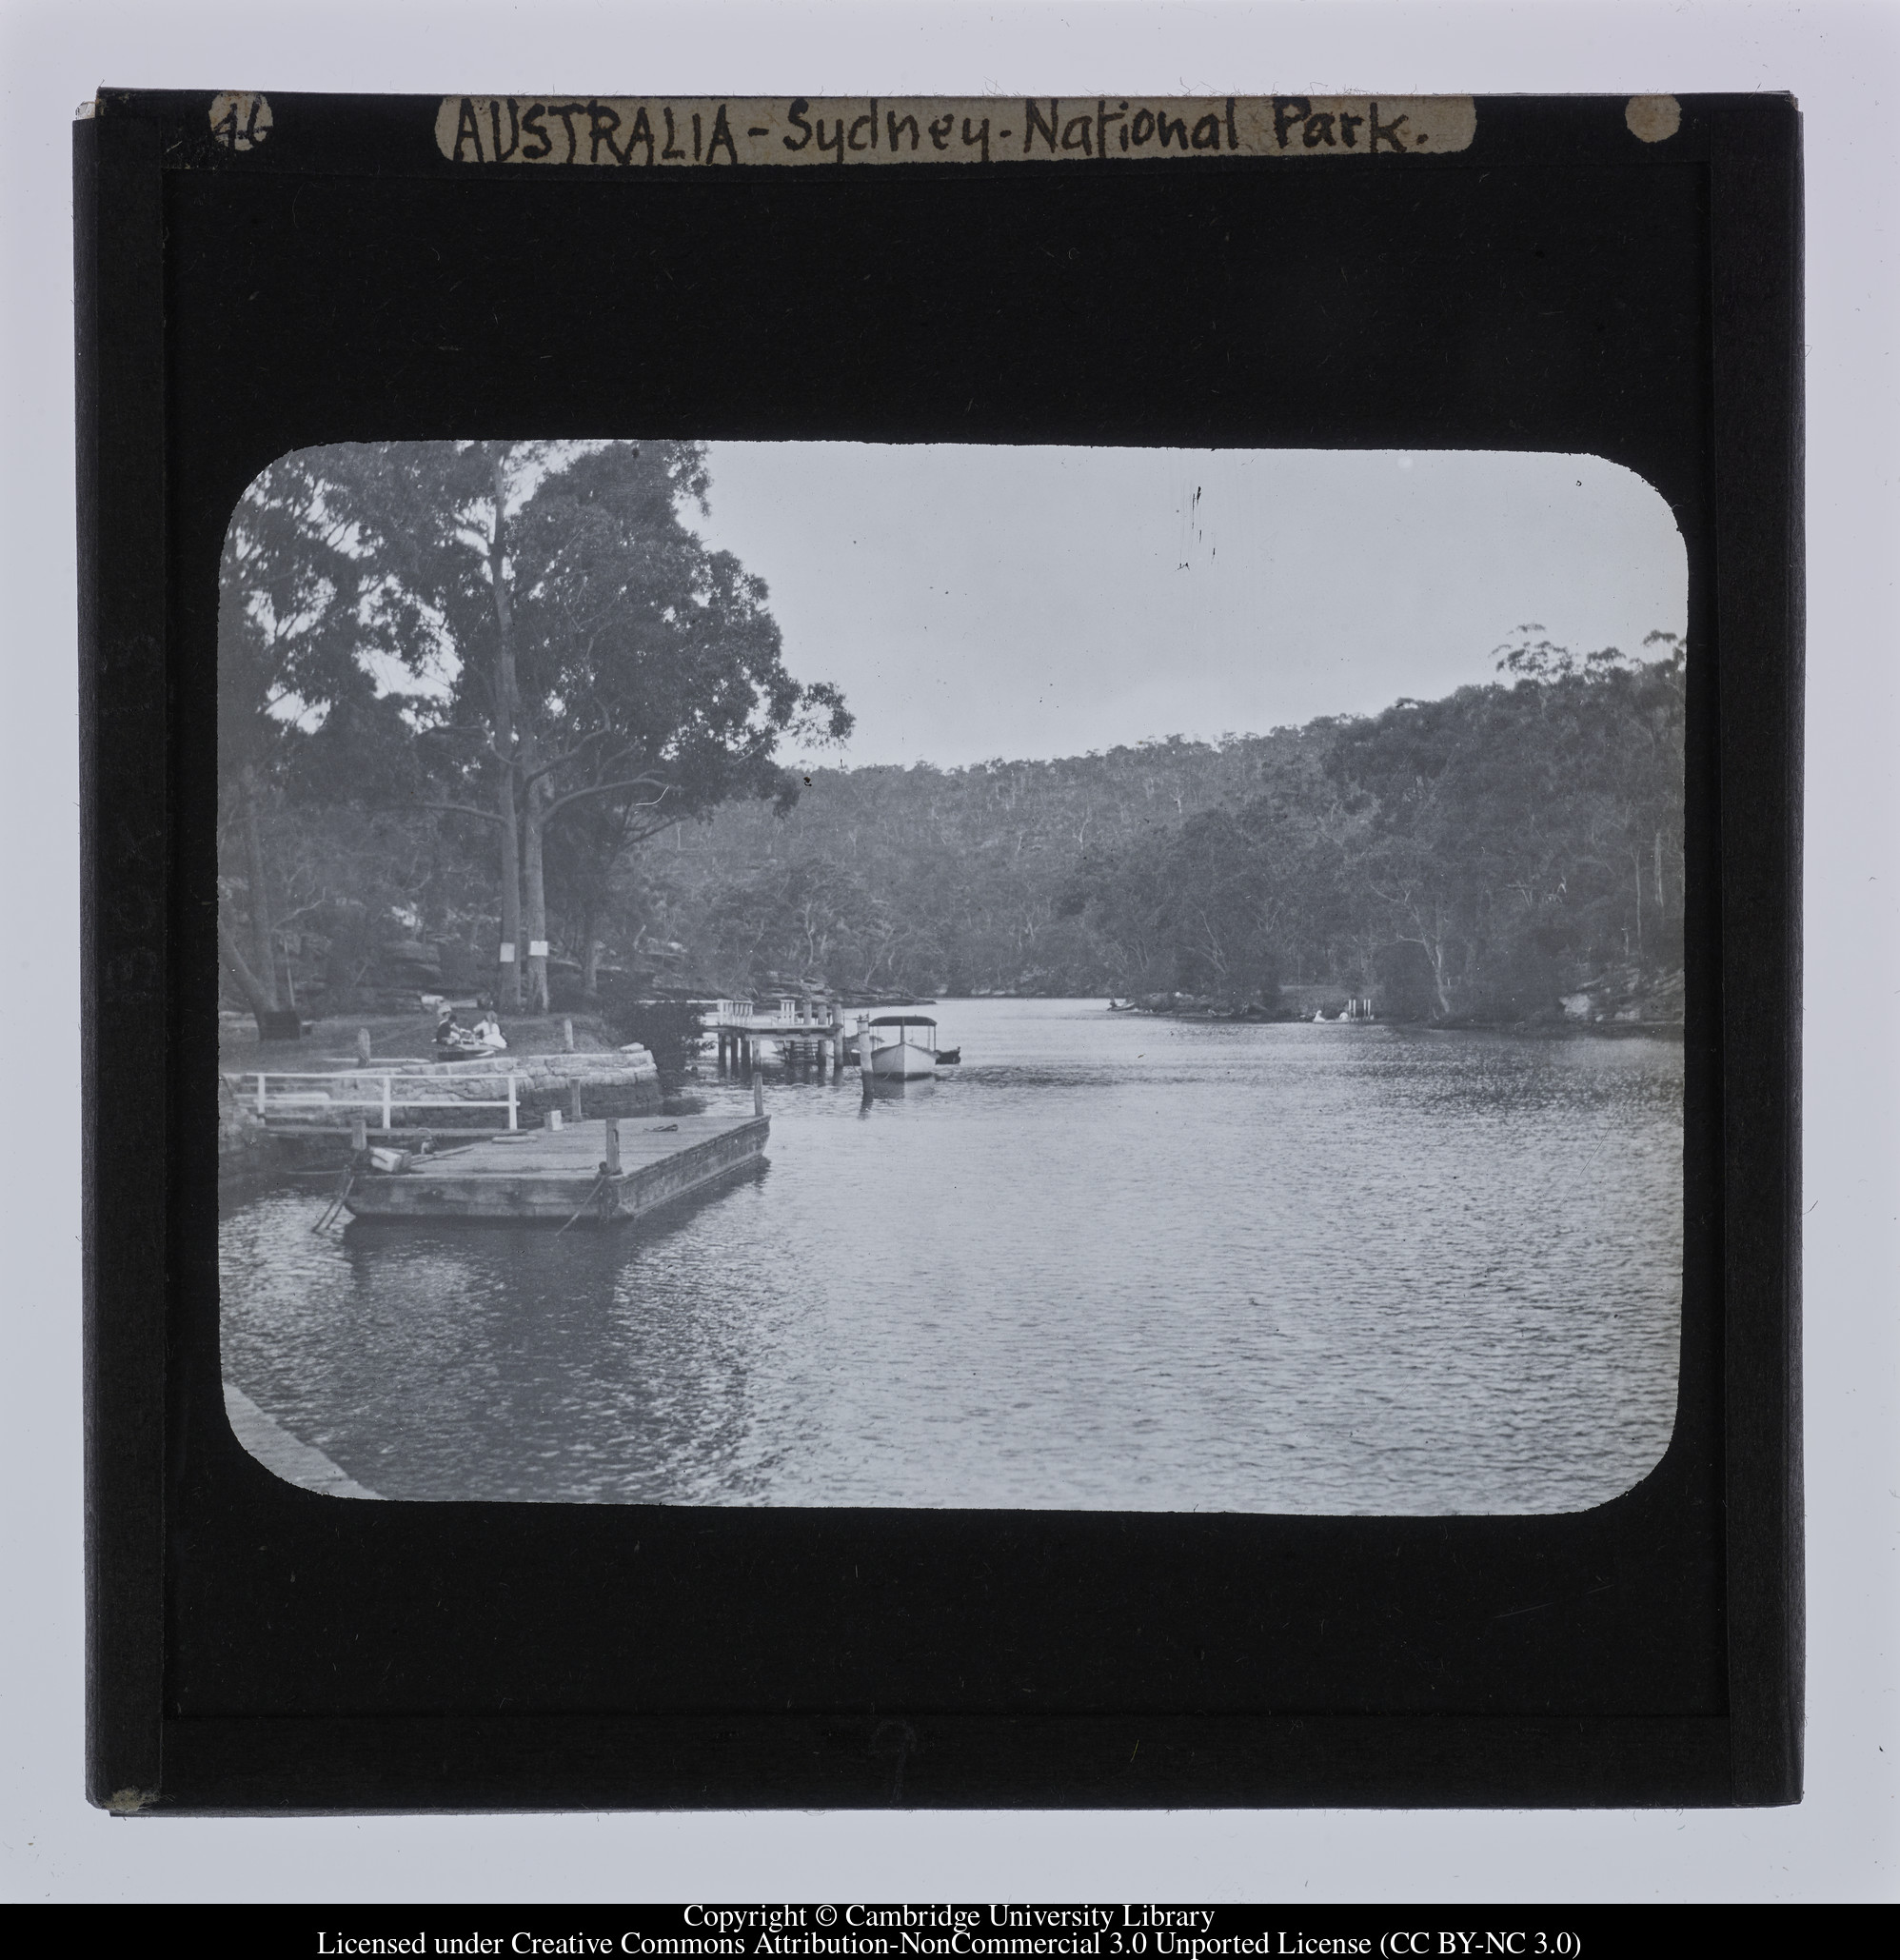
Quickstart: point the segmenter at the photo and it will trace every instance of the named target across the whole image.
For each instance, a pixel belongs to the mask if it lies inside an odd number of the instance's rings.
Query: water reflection
[[[1175,1024],[1075,1002],[948,1002],[939,1014],[968,1059],[936,1082],[863,1099],[857,1079],[773,1089],[771,1162],[748,1180],[642,1227],[563,1235],[501,1227],[309,1229],[322,1195],[285,1191],[234,1207],[224,1224],[224,1345],[228,1375],[280,1421],[385,1496],[735,1504],[842,1504],[1403,1513],[1567,1510],[1603,1501],[1645,1475],[1665,1448],[1674,1416],[1681,1204],[1680,1048],[1665,1041],[1435,1035],[1370,1027]]]

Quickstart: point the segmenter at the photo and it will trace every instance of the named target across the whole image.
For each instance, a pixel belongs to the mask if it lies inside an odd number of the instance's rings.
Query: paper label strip
[[[438,148],[453,163],[625,168],[879,165],[1017,162],[1089,163],[1231,156],[1285,159],[1435,155],[1468,148],[1476,124],[1470,97],[952,98],[901,99],[508,97],[444,97],[434,125]]]

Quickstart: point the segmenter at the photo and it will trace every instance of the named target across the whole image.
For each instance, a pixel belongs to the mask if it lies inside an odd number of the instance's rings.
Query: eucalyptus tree
[[[505,1006],[520,1008],[522,931],[518,796],[524,704],[516,670],[513,616],[514,571],[508,553],[508,520],[542,473],[561,460],[553,445],[495,442],[386,442],[305,452],[327,476],[337,506],[349,517],[351,545],[366,572],[365,642],[392,656],[412,683],[405,705],[421,769],[404,801],[409,807],[460,814],[493,827]]]
[[[573,886],[584,985],[593,969],[599,904],[618,861],[635,846],[727,802],[763,799],[788,809],[802,784],[778,755],[786,737],[807,747],[841,741],[853,724],[839,689],[827,683],[801,683],[786,668],[765,585],[728,552],[710,550],[682,519],[682,504],[705,507],[708,479],[703,445],[611,443],[545,474],[513,523],[510,535],[520,699],[520,769],[526,923],[531,944],[547,941],[547,836],[559,825]],[[544,1001],[544,962],[530,975],[536,998]]]
[[[340,796],[360,796],[371,776],[391,806],[474,819],[493,834],[505,1005],[546,1008],[547,832],[559,823],[598,895],[617,861],[643,839],[736,796],[793,801],[800,783],[775,758],[781,737],[834,742],[851,727],[839,691],[788,674],[763,586],[728,553],[710,551],[681,519],[682,501],[705,505],[704,447],[683,444],[443,441],[341,445],[300,452],[266,471],[257,520],[278,522],[268,560],[254,552],[232,566],[248,640],[232,653],[232,686],[295,708]]]

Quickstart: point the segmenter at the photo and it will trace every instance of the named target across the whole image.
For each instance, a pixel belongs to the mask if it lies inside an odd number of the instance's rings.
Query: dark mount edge
[[[1725,1716],[1158,1715],[1010,1715],[859,1711],[651,1716],[203,1717],[167,1722],[167,1766],[179,1793],[164,1810],[180,1812],[780,1809],[1131,1809],[1719,1807],[1731,1802],[1731,1721]]]
[[[922,1715],[874,1722],[830,1716],[257,1718],[163,1720],[166,1095],[147,1089],[101,1123],[103,1085],[158,1080],[168,1024],[169,884],[166,660],[163,129],[134,113],[75,126],[86,1235],[88,1793],[94,1803],[195,1811],[281,1809],[287,1787],[319,1810],[974,1803],[1000,1778],[1021,1792],[1004,1801],[1099,1805],[1788,1803],[1801,1793],[1802,1629],[1798,1352],[1799,788],[1801,713],[1799,121],[1785,97],[1723,113],[1711,174],[1715,404],[1713,449],[1721,734],[1729,1718],[1530,1718],[1428,1716],[1015,1718]],[[485,1794],[505,1765],[522,1796],[505,1805]],[[1122,1776],[1108,1759],[1131,1735],[1138,1747]],[[123,812],[164,811],[143,837]]]
[[[1737,1804],[1790,1804],[1801,1796],[1804,1640],[1800,1406],[1800,813],[1803,659],[1801,192],[1800,117],[1792,99],[1782,95],[1725,117],[1712,172],[1715,543],[1720,683],[1724,1154],[1725,1396],[1729,1680]]]
[[[84,121],[74,126],[77,512],[81,777],[83,1173],[87,1639],[87,1796],[116,1809],[140,1808],[161,1789],[161,1711],[164,1660],[165,1323],[168,1187],[163,1057],[168,1048],[170,819],[168,800],[163,241],[159,131],[148,123]]]

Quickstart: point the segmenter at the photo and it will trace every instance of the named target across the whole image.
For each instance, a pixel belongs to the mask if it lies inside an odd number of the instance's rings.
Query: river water
[[[1178,1023],[1071,1000],[946,1001],[939,1038],[967,1058],[937,1082],[862,1102],[858,1080],[768,1086],[769,1165],[643,1225],[564,1234],[499,1226],[309,1228],[326,1199],[312,1184],[228,1204],[222,1224],[222,1336],[227,1379],[386,1498],[1396,1514],[1557,1512],[1591,1507],[1626,1490],[1657,1463],[1674,1424],[1681,1258],[1681,1046],[1663,1039],[1435,1033],[1366,1025]],[[748,1092],[716,1085],[708,1103],[741,1114]]]

